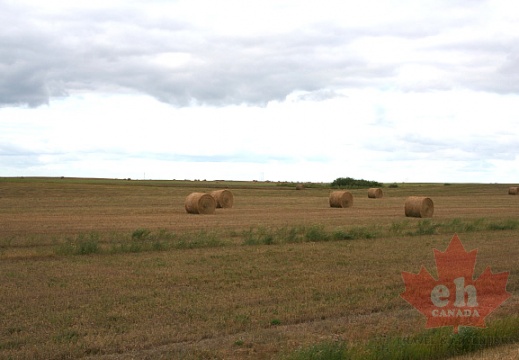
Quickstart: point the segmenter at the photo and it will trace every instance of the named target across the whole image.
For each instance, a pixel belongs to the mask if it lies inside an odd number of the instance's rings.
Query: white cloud
[[[214,1],[25,1],[0,3],[0,18],[6,30],[0,36],[0,176],[30,175],[123,177],[142,178],[145,172],[155,178],[257,179],[308,181],[330,181],[343,175],[384,181],[442,181],[515,182],[518,177],[518,144],[519,42],[515,5],[504,1],[408,1],[404,2],[354,1]]]

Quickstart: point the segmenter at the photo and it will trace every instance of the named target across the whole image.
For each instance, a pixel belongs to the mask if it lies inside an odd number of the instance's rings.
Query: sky
[[[0,177],[23,176],[52,176],[148,179],[235,180],[330,182],[342,176],[383,182],[500,183],[519,183],[519,8],[513,1],[457,0],[337,0],[74,0],[0,0]]]

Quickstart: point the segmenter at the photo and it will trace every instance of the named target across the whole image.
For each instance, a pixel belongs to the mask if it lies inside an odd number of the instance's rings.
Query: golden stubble
[[[144,228],[183,232],[199,229],[212,229],[244,231],[254,226],[277,227],[319,224],[330,229],[406,221],[402,203],[409,194],[426,194],[435,200],[435,219],[447,220],[453,217],[470,220],[484,217],[500,220],[517,213],[517,198],[502,193],[500,186],[488,187],[425,186],[386,190],[382,199],[369,199],[363,190],[353,190],[355,205],[348,209],[331,209],[328,204],[329,189],[307,189],[300,191],[276,186],[233,189],[235,203],[232,209],[218,209],[215,214],[206,216],[186,214],[183,205],[184,195],[201,188],[160,184],[130,185],[124,182],[95,184],[79,182],[1,183],[0,215],[2,247],[0,251],[1,309],[0,356],[17,358],[74,358],[87,355],[111,358],[176,357],[271,358],[283,351],[325,340],[365,341],[376,336],[407,335],[423,330],[425,319],[399,296],[404,290],[401,271],[418,272],[422,264],[436,277],[433,248],[444,251],[452,235],[394,236],[371,239],[247,246],[240,243],[229,243],[223,246],[197,249],[170,249],[166,251],[62,256],[50,251],[61,238],[91,231],[109,235]],[[513,296],[489,317],[488,321],[516,314],[519,292],[517,230],[458,234],[467,250],[478,249],[475,277],[489,265],[494,272],[511,271],[507,289]]]

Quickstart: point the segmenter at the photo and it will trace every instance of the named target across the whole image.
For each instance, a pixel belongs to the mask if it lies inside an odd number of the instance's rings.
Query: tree
[[[375,181],[370,181],[362,179],[355,179],[350,177],[346,177],[346,178],[341,177],[336,179],[331,183],[332,188],[333,187],[344,188],[360,188],[381,187],[382,185],[383,184]]]

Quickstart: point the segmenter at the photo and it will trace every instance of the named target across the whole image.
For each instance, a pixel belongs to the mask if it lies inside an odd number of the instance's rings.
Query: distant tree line
[[[370,181],[362,179],[356,179],[349,177],[342,177],[335,179],[331,184],[332,187],[345,188],[361,188],[382,187],[382,183],[374,181]]]

